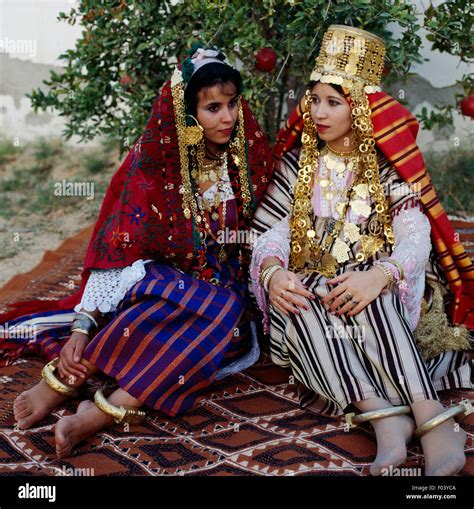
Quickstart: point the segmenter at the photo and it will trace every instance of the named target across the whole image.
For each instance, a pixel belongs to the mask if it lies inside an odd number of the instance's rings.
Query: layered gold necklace
[[[218,152],[210,161],[204,161],[204,150],[201,144],[198,149],[198,168],[193,168],[190,175],[200,184],[208,182],[217,183],[222,176],[224,164],[227,159],[227,151]]]
[[[227,172],[227,152],[220,153],[214,160],[209,163],[204,163],[204,150],[201,146],[198,150],[198,170],[193,169],[191,173],[192,177],[200,184],[211,182],[218,185],[212,204],[205,198],[204,193],[200,194],[196,191],[196,199],[206,234],[210,235],[220,246],[218,257],[219,262],[222,263],[227,260],[227,255],[224,242],[220,243],[218,238],[213,233],[212,229],[206,216],[210,217],[214,221],[219,221],[221,231],[225,231],[227,217],[227,205],[224,193],[224,184],[223,177]]]
[[[327,144],[320,152],[324,162],[324,167],[315,178],[321,189],[322,194],[326,200],[333,201],[335,197],[340,197],[346,193],[346,188],[340,189],[331,178],[331,171],[335,169],[336,177],[339,181],[345,180],[348,172],[353,172],[357,173],[358,169],[359,157],[358,151],[354,150],[350,152],[340,152],[336,151]]]
[[[314,180],[317,180],[322,189],[329,189],[325,194],[332,198],[331,178],[325,173],[317,177],[319,170],[317,140],[303,133],[303,146],[300,156],[298,178],[295,188],[295,198],[293,203],[290,223],[291,231],[291,255],[290,262],[293,270],[304,269],[310,272],[315,271],[327,277],[333,277],[339,265],[349,260],[350,244],[360,241],[362,250],[355,258],[360,262],[372,256],[384,246],[383,240],[376,235],[361,235],[359,226],[346,219],[349,206],[357,214],[368,218],[372,213],[372,205],[367,205],[366,200],[369,196],[369,186],[365,173],[357,171],[353,183],[343,190],[344,199],[335,206],[339,216],[338,221],[332,220],[329,228],[326,227],[327,237],[320,243],[313,226],[314,216],[311,204]],[[354,152],[338,153],[326,145],[322,152],[325,164],[328,164],[340,174],[345,175],[349,168],[358,171],[358,157]]]

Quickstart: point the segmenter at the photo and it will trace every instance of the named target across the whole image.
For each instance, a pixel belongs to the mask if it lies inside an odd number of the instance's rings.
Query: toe
[[[33,413],[27,408],[20,410],[15,414],[15,418],[18,419],[26,418],[27,417],[31,415]]]
[[[18,421],[18,427],[21,429],[26,429],[30,426],[30,422],[28,418],[23,418]]]
[[[20,412],[24,410],[29,408],[29,405],[26,404],[26,402],[21,402],[13,406],[14,412]]]

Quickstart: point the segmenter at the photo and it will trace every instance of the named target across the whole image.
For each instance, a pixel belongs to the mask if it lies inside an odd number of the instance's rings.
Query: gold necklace
[[[227,158],[225,158],[223,164],[217,185],[218,185],[218,190],[214,197],[214,207],[218,210],[212,213],[212,208],[206,198],[202,195],[199,201],[199,193],[196,191],[196,196],[198,205],[206,232],[220,245],[218,256],[219,263],[224,263],[227,259],[227,254],[225,248],[225,240],[221,243],[219,242],[218,237],[215,236],[207,219],[206,213],[211,217],[214,222],[220,219],[220,227],[222,232],[225,232],[226,222],[226,203],[225,196],[222,202],[222,207],[219,211],[219,206],[221,202],[220,194],[223,190],[221,177],[227,170]]]
[[[346,159],[356,157],[358,156],[359,152],[357,148],[347,152],[338,151],[334,149],[327,143],[326,142],[325,146],[322,151],[326,150],[333,155],[340,158]]]
[[[191,170],[191,175],[195,180],[201,184],[208,182],[216,183],[221,177],[223,173],[223,166],[227,159],[227,153],[225,152],[221,153],[216,159],[209,162],[204,162],[204,151],[201,146],[198,150],[198,167]]]
[[[359,155],[357,149],[350,152],[340,152],[336,151],[326,144],[321,151],[326,167],[330,170],[335,170],[339,178],[344,178],[348,170],[349,171],[354,171],[359,159]]]
[[[341,180],[346,177],[348,171],[353,171],[357,172],[359,159],[357,150],[347,153],[337,152],[330,148],[327,143],[324,148],[320,151],[324,161],[324,168],[319,175],[315,175],[315,179],[319,185],[326,200],[331,201],[344,195],[347,193],[347,188],[338,189],[330,176],[330,170],[336,170],[337,177]]]

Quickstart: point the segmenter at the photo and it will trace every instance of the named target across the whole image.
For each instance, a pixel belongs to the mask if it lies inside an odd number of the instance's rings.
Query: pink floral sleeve
[[[421,305],[425,287],[425,272],[431,250],[430,229],[429,220],[423,212],[419,203],[407,202],[395,215],[392,222],[395,239],[394,249],[390,258],[400,263],[404,272],[404,278],[401,282],[398,269],[392,264],[379,259],[375,264],[381,263],[391,270],[397,284],[399,295],[409,314],[412,330],[416,328],[420,317]]]
[[[264,315],[263,326],[265,334],[269,332],[269,326],[268,305],[264,289],[260,285],[259,281],[262,265],[265,259],[269,257],[275,257],[279,259],[285,269],[287,269],[288,265],[290,250],[290,236],[289,215],[282,220],[279,221],[271,228],[260,236],[253,246],[252,258],[250,268],[251,286],[259,307]]]

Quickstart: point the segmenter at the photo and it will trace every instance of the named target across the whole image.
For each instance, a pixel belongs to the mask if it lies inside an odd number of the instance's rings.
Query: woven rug
[[[131,426],[127,432],[119,425],[107,429],[80,444],[71,457],[60,460],[55,457],[54,440],[54,425],[61,416],[75,413],[79,400],[70,400],[31,430],[15,430],[11,407],[15,395],[38,382],[43,361],[33,358],[21,359],[14,365],[0,369],[0,475],[23,476],[47,476],[66,475],[74,469],[75,475],[136,476],[167,476],[171,475],[200,476],[367,476],[376,452],[375,436],[369,423],[345,432],[341,419],[324,416],[299,408],[295,388],[288,383],[289,371],[274,366],[265,352],[258,363],[245,371],[216,383],[193,410],[181,417],[172,419],[157,412],[151,413],[142,424]],[[55,299],[72,292],[78,286],[81,262],[92,230],[88,228],[76,236],[66,241],[54,252],[48,251],[39,265],[27,274],[16,276],[0,290],[0,310],[8,302],[41,297]],[[460,476],[474,475],[474,413],[462,423],[469,436],[466,449],[468,460]],[[409,445],[407,462],[399,468],[424,468],[418,440]],[[444,391],[442,400],[446,405],[468,396],[468,391]],[[87,383],[88,398],[104,382],[105,377],[96,377]],[[471,224],[467,230],[472,239]]]

